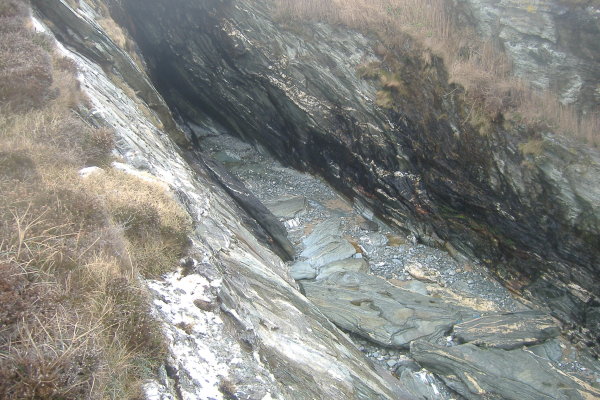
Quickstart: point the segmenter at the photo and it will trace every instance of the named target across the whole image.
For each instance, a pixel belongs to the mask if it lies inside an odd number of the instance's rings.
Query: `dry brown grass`
[[[580,115],[574,108],[560,104],[554,95],[549,93],[536,93],[512,75],[512,66],[506,55],[491,43],[482,41],[473,31],[456,23],[446,0],[273,0],[279,20],[286,23],[293,23],[299,19],[309,19],[344,25],[379,37],[386,47],[394,51],[411,52],[420,56],[426,65],[430,61],[432,53],[442,57],[448,69],[451,81],[459,84],[466,89],[465,101],[477,108],[477,113],[469,113],[469,117],[484,113],[492,123],[500,120],[499,116],[503,114],[516,115],[522,122],[539,127],[541,122],[545,128],[600,146],[600,114]],[[385,108],[392,108],[394,104],[393,94],[383,88],[377,95],[376,103]],[[370,65],[362,64],[358,70],[359,74],[367,79],[380,78],[379,73]],[[574,6],[580,6],[581,1],[564,0]],[[413,41],[405,39],[407,34],[420,45],[415,46]],[[378,52],[385,56],[385,52]]]
[[[10,29],[14,34],[0,36],[0,92],[3,100],[0,114],[0,399],[61,399],[140,398],[141,382],[164,359],[165,347],[159,324],[150,315],[150,299],[140,277],[157,275],[175,267],[186,246],[191,221],[161,184],[147,182],[109,168],[114,141],[111,129],[92,127],[75,111],[87,107],[74,75],[74,65],[53,52],[50,42],[28,31],[26,3],[16,0],[0,0],[0,31]],[[90,165],[104,166],[106,173],[86,179],[79,178],[78,169]],[[32,83],[24,93],[10,89],[12,77],[19,82],[31,72]],[[22,49],[29,49],[42,66],[30,67]],[[19,47],[6,42],[17,38]]]
[[[182,256],[187,245],[187,237],[191,228],[191,221],[188,214],[173,199],[168,193],[168,188],[159,182],[151,179],[147,181],[120,171],[113,170],[100,174],[95,174],[85,180],[84,184],[88,191],[94,193],[103,201],[104,207],[111,216],[114,223],[122,227],[128,240],[128,249],[137,270],[147,277],[155,277],[173,269],[173,260]]]
[[[113,42],[123,49],[125,49],[128,43],[128,40],[126,36],[120,26],[116,24],[112,18],[103,18],[97,21],[109,36]]]

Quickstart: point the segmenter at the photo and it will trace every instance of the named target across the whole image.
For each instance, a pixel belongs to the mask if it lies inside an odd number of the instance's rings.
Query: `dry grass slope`
[[[446,0],[273,0],[276,7],[276,16],[283,21],[296,21],[300,19],[320,20],[335,24],[341,24],[377,36],[388,49],[405,49],[412,44],[406,40],[406,34],[416,40],[420,48],[413,47],[409,50],[419,55],[427,62],[432,53],[442,57],[449,72],[450,80],[463,86],[466,91],[465,101],[477,108],[477,112],[468,114],[479,120],[483,114],[492,122],[501,114],[508,118],[577,138],[595,146],[600,146],[600,114],[579,115],[575,109],[561,104],[553,93],[535,93],[529,87],[513,76],[511,64],[503,52],[497,50],[493,44],[484,42],[472,31],[456,23]],[[378,93],[377,104],[387,108],[393,108],[392,93],[384,90]],[[588,1],[563,0],[565,4],[576,6],[596,4],[598,0]],[[373,69],[362,65],[358,73],[368,79],[373,79]]]
[[[87,105],[74,77],[74,64],[53,51],[53,43],[30,29],[29,8],[22,0],[0,0],[0,399],[132,399],[141,397],[141,382],[164,359],[165,347],[159,324],[150,315],[149,297],[140,277],[156,276],[176,266],[177,260],[185,251],[191,222],[163,185],[137,178],[110,168],[113,134],[110,129],[92,126],[79,116]],[[104,167],[105,172],[83,179],[77,174],[80,168],[92,165]]]

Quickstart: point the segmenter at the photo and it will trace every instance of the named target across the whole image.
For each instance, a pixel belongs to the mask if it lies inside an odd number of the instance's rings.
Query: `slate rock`
[[[213,154],[214,159],[223,164],[231,164],[240,163],[242,158],[238,155],[230,151],[226,150],[215,153],[214,156]]]
[[[317,274],[316,269],[312,265],[304,261],[300,261],[294,264],[293,264],[290,270],[290,275],[294,280],[313,279],[315,278]]]
[[[363,218],[360,222],[359,225],[360,229],[367,231],[373,232],[377,232],[379,229],[379,225],[375,222],[371,220]]]
[[[230,174],[226,168],[218,162],[203,156],[202,161],[212,177],[234,200],[255,222],[245,221],[252,229],[255,234],[269,235],[265,240],[264,240],[275,253],[285,260],[293,260],[295,253],[294,247],[288,238],[286,229],[279,221],[256,196],[247,189],[242,181],[236,177]],[[264,231],[260,233],[258,228]]]
[[[310,264],[317,268],[333,262],[345,259],[353,256],[356,252],[356,250],[352,244],[345,239],[340,238],[329,242],[325,241],[312,247],[306,248],[299,256],[307,258]]]
[[[325,265],[321,267],[318,274],[316,278],[317,280],[324,279],[336,272],[344,272],[348,271],[361,272],[368,272],[369,267],[367,262],[361,258],[350,258],[342,260],[336,261]]]
[[[301,282],[307,298],[313,302],[330,320],[343,329],[354,333],[383,346],[405,348],[414,340],[421,338],[429,340],[437,340],[446,334],[457,323],[465,318],[473,318],[477,311],[451,305],[438,298],[419,294],[396,287],[377,277],[358,272],[338,272],[318,281],[305,281]]]
[[[309,248],[314,247],[320,244],[332,241],[341,237],[341,220],[338,218],[332,218],[322,222],[315,227],[311,234],[302,241],[305,249]]]
[[[483,349],[471,344],[467,344],[450,347],[442,347],[420,340],[412,343],[410,347],[411,354],[419,364],[438,375],[450,388],[469,400],[489,399],[526,400],[579,400],[600,398],[600,392],[588,385],[556,369],[546,360],[535,355],[531,352],[524,350]]]
[[[405,356],[404,356],[400,358],[396,364],[396,368],[395,371],[397,375],[401,375],[404,370],[408,370],[412,372],[416,372],[422,370],[421,366],[417,364],[414,360]]]
[[[442,390],[437,386],[444,384],[436,381],[431,374],[424,370],[418,371],[412,371],[408,369],[404,369],[400,375],[399,379],[402,385],[406,390],[414,395],[419,399],[434,400],[450,400],[454,398],[454,396],[450,395],[447,390]]]
[[[265,202],[266,207],[278,218],[291,219],[299,216],[303,214],[306,210],[308,205],[306,197],[302,196],[289,196],[267,202]]]
[[[552,317],[544,313],[536,311],[526,311],[524,312],[506,313],[483,316],[479,318],[457,324],[454,328],[454,335],[460,343],[471,343],[480,346],[498,348],[509,350],[530,345],[538,344],[560,335],[560,329]]]
[[[563,358],[563,350],[559,339],[552,339],[554,340],[549,340],[541,344],[535,345],[527,349],[538,356],[554,362],[560,362]]]

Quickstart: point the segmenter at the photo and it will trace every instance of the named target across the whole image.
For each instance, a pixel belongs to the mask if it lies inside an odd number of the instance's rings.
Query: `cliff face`
[[[194,221],[190,258],[182,261],[182,269],[157,280],[146,282],[154,297],[155,313],[164,324],[164,332],[169,344],[170,356],[156,381],[148,383],[144,389],[148,398],[172,399],[181,398],[224,398],[236,390],[245,393],[246,398],[345,399],[387,399],[410,398],[387,373],[378,372],[359,350],[299,292],[296,285],[287,275],[285,264],[268,248],[269,234],[254,222],[246,210],[221,187],[225,178],[221,172],[219,182],[198,155],[184,152],[176,143],[183,139],[164,102],[147,77],[130,56],[116,45],[97,22],[100,16],[84,1],[76,11],[62,0],[33,1],[41,18],[62,44],[64,53],[76,63],[83,92],[88,96],[91,112],[83,117],[91,123],[113,128],[116,134],[118,153],[124,163],[121,167],[146,179],[155,179],[171,187]],[[173,129],[168,135],[163,125]]]
[[[598,38],[600,31],[600,9],[597,2],[574,2],[557,0],[553,1],[524,1],[455,0],[454,3],[465,18],[465,22],[477,27],[482,35],[501,44],[514,63],[515,73],[531,83],[539,89],[549,89],[560,94],[561,101],[567,104],[575,104],[583,110],[597,112],[600,102],[600,45]]]
[[[561,319],[583,325],[598,333],[598,272],[600,244],[600,159],[595,151],[587,151],[544,132],[533,133],[520,126],[496,123],[482,129],[465,123],[471,109],[461,102],[461,89],[448,83],[442,62],[434,57],[427,63],[414,57],[409,50],[395,50],[385,56],[372,52],[379,45],[374,39],[343,29],[317,23],[302,26],[275,22],[267,1],[181,1],[176,8],[166,1],[156,1],[150,5],[138,0],[123,0],[112,5],[114,13],[132,32],[148,61],[155,82],[171,106],[199,126],[213,120],[244,139],[265,147],[284,163],[322,175],[337,189],[371,209],[397,227],[413,232],[420,240],[479,257],[511,288],[550,307]],[[356,67],[374,61],[384,70],[393,62],[402,66],[401,88],[392,89],[396,104],[392,111],[375,105],[377,87],[373,82],[360,78]],[[588,57],[597,57],[592,45]],[[405,49],[413,48],[407,38]]]
[[[90,99],[91,114],[84,117],[94,124],[111,126],[117,134],[118,151],[130,170],[145,170],[173,188],[195,222],[191,254],[179,271],[147,283],[154,296],[157,315],[163,320],[171,354],[158,380],[145,388],[149,398],[219,398],[233,391],[222,378],[232,378],[247,398],[340,399],[387,399],[410,398],[387,372],[378,370],[326,316],[343,328],[373,340],[372,331],[380,332],[380,344],[404,329],[396,324],[423,326],[430,341],[444,341],[449,329],[466,332],[479,313],[472,309],[434,308],[439,299],[413,294],[360,271],[335,273],[325,281],[302,281],[304,292],[319,308],[302,295],[279,257],[291,257],[291,247],[279,222],[243,185],[203,154],[199,137],[225,130],[271,152],[285,164],[323,176],[331,185],[354,201],[357,209],[376,214],[422,242],[444,248],[458,258],[467,255],[481,260],[508,288],[551,310],[559,319],[579,326],[585,340],[600,334],[600,285],[597,279],[600,257],[600,155],[550,134],[498,119],[473,125],[473,106],[463,102],[462,89],[449,83],[443,62],[434,56],[415,57],[418,46],[408,37],[399,48],[387,48],[375,39],[341,27],[275,18],[269,0],[154,0],[114,0],[92,4],[107,4],[113,17],[129,30],[146,61],[144,66],[116,44],[97,21],[100,17],[89,1],[80,1],[76,10],[65,0],[34,0],[37,12],[77,64],[83,89]],[[514,393],[514,381],[526,382],[520,390],[529,393],[531,380],[542,386],[558,378],[526,351],[493,351],[456,343],[446,349],[414,340],[410,335],[393,343],[411,354],[467,398],[480,398],[482,380],[489,393]],[[487,316],[511,342],[509,348],[519,347],[537,334],[502,328],[533,319],[529,313]],[[543,341],[559,334],[551,318],[539,312],[542,333],[532,342]],[[334,242],[353,256],[357,249],[333,226]],[[509,385],[488,368],[497,355],[501,360]],[[428,309],[407,319],[406,307]],[[562,382],[550,391],[561,392],[572,384]],[[185,136],[171,114],[172,110],[186,128]],[[464,371],[463,359],[471,372],[461,377],[455,371]],[[512,371],[511,365],[535,365]],[[544,373],[531,377],[531,371],[541,368]],[[439,369],[442,358],[452,365]],[[321,236],[316,243],[331,245]]]

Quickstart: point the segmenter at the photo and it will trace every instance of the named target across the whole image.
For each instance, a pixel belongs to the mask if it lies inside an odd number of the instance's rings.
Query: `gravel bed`
[[[434,286],[443,289],[448,289],[466,298],[487,302],[502,311],[516,311],[528,309],[515,296],[501,285],[480,265],[475,262],[458,262],[445,251],[418,243],[411,237],[406,237],[394,231],[379,220],[368,223],[347,199],[343,198],[320,178],[285,167],[269,155],[231,136],[220,135],[205,137],[201,143],[203,151],[222,163],[251,190],[260,201],[267,202],[290,196],[305,196],[308,204],[306,211],[286,223],[289,237],[299,253],[303,250],[301,241],[320,222],[332,217],[341,218],[341,234],[360,248],[363,256],[369,263],[372,274],[385,278],[395,284],[399,283],[428,290],[432,284],[417,282],[407,270],[416,265],[436,274]],[[406,351],[382,348],[355,335],[350,335],[360,350],[375,363],[399,376],[405,366],[412,363]],[[563,371],[573,373],[591,383],[600,384],[600,367],[598,362],[582,354],[576,349],[569,350],[570,344],[561,338],[559,341],[564,353],[571,354],[562,360],[554,362],[555,366]],[[438,343],[448,346],[456,345],[449,336]],[[431,382],[439,382],[440,389],[445,386],[429,373]],[[460,398],[448,392],[440,398]]]

